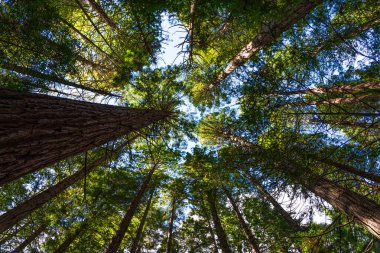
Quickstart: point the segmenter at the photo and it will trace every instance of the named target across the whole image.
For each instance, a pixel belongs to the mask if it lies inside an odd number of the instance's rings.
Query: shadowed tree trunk
[[[349,103],[370,102],[375,102],[379,101],[380,97],[380,94],[368,94],[370,95],[354,96],[348,97],[328,98],[320,98],[322,99],[317,98],[317,100],[303,101],[299,101],[287,103],[285,103],[279,106],[287,106],[285,105],[293,106],[314,105],[319,105],[328,104],[326,105],[333,104],[331,105]]]
[[[5,213],[0,216],[0,233],[11,227],[24,218],[31,214],[35,210],[41,207],[46,203],[50,201],[61,193],[66,189],[75,183],[84,178],[92,171],[100,165],[105,163],[111,157],[106,153],[101,157],[88,164],[87,166],[83,166],[82,168],[72,175],[64,179],[55,185],[49,188],[34,196],[28,200]],[[122,144],[116,149],[114,153],[118,154],[126,144]]]
[[[56,253],[62,253],[66,252],[69,247],[78,236],[85,230],[88,225],[87,221],[86,223],[85,221],[74,233],[66,238],[63,243],[59,245],[59,247],[53,252]]]
[[[211,215],[213,220],[214,225],[220,247],[223,253],[232,253],[232,251],[229,246],[228,243],[227,237],[220,221],[218,214],[215,200],[214,195],[215,194],[214,190],[210,190],[206,192],[207,197],[207,201],[209,205],[211,211]]]
[[[24,248],[30,244],[33,241],[45,230],[47,226],[45,225],[41,225],[38,229],[23,242],[15,249],[11,252],[14,253],[18,253],[23,252]]]
[[[74,155],[81,153],[127,134],[140,129],[169,116],[170,112],[145,109],[135,109],[84,102],[38,94],[23,93],[6,90],[0,90],[0,120],[1,124],[0,133],[0,186],[10,182],[27,174],[38,170]]]
[[[188,34],[189,38],[189,64],[192,65],[193,61],[193,56],[194,38],[194,24],[195,20],[196,4],[196,0],[192,0],[191,3],[190,9],[190,13],[189,32]]]
[[[283,12],[289,15],[284,15],[279,19],[270,21],[263,25],[257,35],[231,60],[225,69],[221,72],[213,83],[206,89],[210,91],[219,86],[220,82],[225,79],[240,66],[246,62],[255,54],[261,49],[269,45],[275,41],[281,34],[291,28],[292,24],[293,25],[302,19],[315,8],[316,4],[322,2],[321,0],[316,1],[306,0],[296,6],[294,6]]]
[[[150,170],[143,183],[133,199],[127,211],[120,224],[118,229],[112,239],[106,251],[104,252],[109,253],[116,253],[118,250],[126,232],[127,232],[129,226],[135,212],[143,196],[143,195],[147,189],[154,172],[158,166],[156,162]]]
[[[168,236],[167,242],[166,253],[171,253],[172,251],[172,247],[173,233],[173,229],[175,217],[176,205],[176,198],[175,194],[173,194],[171,206],[171,216],[169,225]]]
[[[108,24],[111,28],[116,29],[117,29],[117,27],[116,23],[112,20],[98,3],[94,0],[81,0],[82,3],[86,5],[89,5],[101,18],[104,22]]]
[[[339,85],[341,86],[336,85],[328,88],[320,87],[308,89],[298,90],[293,91],[277,92],[271,94],[275,95],[287,95],[308,94],[315,94],[336,93],[349,93],[362,91],[369,90],[375,90],[380,89],[380,82],[370,82],[366,83],[363,83],[351,85]]]
[[[142,217],[137,231],[136,230],[136,235],[133,241],[131,248],[130,253],[136,253],[139,245],[140,240],[143,230],[146,219],[148,214],[152,199],[153,199],[154,191],[152,190],[148,201],[144,212]]]
[[[289,213],[282,208],[282,207],[269,193],[260,183],[260,182],[249,173],[243,170],[242,171],[244,174],[256,188],[262,195],[265,200],[272,204],[274,208],[283,218],[294,231],[298,231],[302,230],[302,229],[297,221],[293,219]]]
[[[43,80],[49,81],[62,84],[65,85],[75,88],[92,92],[96,94],[99,94],[107,96],[120,97],[119,95],[116,95],[109,92],[108,91],[100,90],[82,85],[65,79],[57,76],[53,74],[46,74],[33,69],[21,66],[2,60],[0,60],[0,68],[1,68],[21,74],[26,75],[37,78]]]
[[[234,210],[239,221],[240,225],[243,229],[245,233],[247,239],[253,251],[254,252],[259,253],[261,252],[259,246],[257,242],[257,240],[254,236],[251,230],[245,220],[230,192],[224,187],[223,186],[223,190],[230,202]]]

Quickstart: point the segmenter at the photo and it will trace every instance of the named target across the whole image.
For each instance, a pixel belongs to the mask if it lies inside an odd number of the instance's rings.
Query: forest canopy
[[[0,252],[167,252],[256,252],[380,252],[380,4],[374,0],[182,0],[0,0]]]

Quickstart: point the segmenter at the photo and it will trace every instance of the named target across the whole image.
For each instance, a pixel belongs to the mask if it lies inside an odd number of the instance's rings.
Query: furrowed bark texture
[[[127,232],[129,226],[135,212],[143,196],[143,195],[147,189],[154,172],[156,169],[158,165],[156,163],[149,172],[142,185],[136,194],[129,207],[119,226],[118,230],[116,232],[107,248],[106,253],[116,253],[118,250],[126,232]]]
[[[23,219],[29,215],[35,210],[41,207],[46,203],[50,201],[61,193],[66,189],[78,181],[82,179],[92,171],[100,165],[104,163],[108,160],[109,156],[106,154],[101,157],[95,160],[72,175],[64,179],[55,185],[49,188],[34,196],[28,200],[5,213],[0,216],[0,233],[1,233],[14,225],[19,221]],[[114,152],[118,154],[124,145],[120,145]]]
[[[245,220],[242,214],[239,209],[238,205],[237,204],[233,198],[231,194],[227,189],[223,187],[223,190],[230,202],[236,214],[239,221],[240,225],[243,229],[245,233],[247,239],[254,253],[260,253],[261,251],[257,242],[257,240],[254,236],[251,230]]]
[[[34,240],[44,231],[47,226],[45,225],[41,225],[38,229],[23,242],[14,250],[13,249],[12,253],[18,253],[23,252],[24,248],[27,246]]]
[[[256,53],[261,49],[266,46],[274,42],[282,33],[291,28],[292,24],[293,25],[302,19],[315,8],[316,4],[322,2],[321,0],[315,1],[307,0],[296,6],[287,10],[288,15],[284,15],[283,18],[269,22],[262,26],[261,31],[259,31],[255,38],[254,38],[235,56],[233,58],[229,63],[225,69],[220,73],[216,79],[208,88],[208,90],[211,90],[218,86],[220,82],[226,78],[235,70],[242,65]]]
[[[209,191],[206,193],[207,197],[207,201],[209,205],[211,212],[212,218],[220,247],[223,253],[232,253],[232,252],[228,244],[227,235],[226,235],[219,218],[216,205],[213,191]]]
[[[81,153],[132,132],[140,129],[169,116],[170,112],[145,109],[135,109],[77,101],[38,94],[22,93],[1,89],[0,94],[0,186],[27,174],[38,170],[74,155]]]
[[[133,241],[131,248],[130,253],[136,253],[138,248],[140,239],[142,234],[145,223],[149,210],[153,198],[154,192],[155,191],[152,191],[149,199],[142,217],[137,231],[136,230],[136,235]]]

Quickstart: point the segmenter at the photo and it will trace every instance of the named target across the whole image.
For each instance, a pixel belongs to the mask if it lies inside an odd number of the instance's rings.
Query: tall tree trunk
[[[131,221],[138,206],[143,196],[143,195],[147,189],[154,172],[158,166],[157,162],[156,164],[153,165],[140,188],[136,194],[129,207],[119,226],[118,230],[116,232],[107,248],[106,253],[116,253],[118,250],[126,232],[127,231]]]
[[[358,96],[347,97],[329,98],[323,99],[325,98],[318,99],[317,97],[317,100],[305,101],[292,102],[281,105],[282,106],[286,105],[295,106],[300,105],[298,106],[309,105],[314,105],[331,104],[331,105],[347,103],[371,102],[378,102],[380,98],[380,94],[370,94],[366,95]]]
[[[337,93],[349,93],[362,91],[371,90],[376,90],[380,89],[380,82],[366,82],[368,83],[363,83],[351,85],[342,85],[340,86],[336,85],[328,88],[322,87],[313,88],[309,89],[297,90],[293,91],[277,92],[273,93],[273,95],[288,95],[309,94],[316,94]]]
[[[244,47],[241,50],[236,56],[234,56],[227,66],[218,76],[208,88],[207,90],[211,91],[216,88],[219,84],[240,66],[244,64],[247,61],[262,48],[267,46],[274,42],[281,34],[289,29],[293,25],[302,19],[315,8],[316,4],[317,4],[323,1],[319,0],[315,1],[308,0],[304,0],[302,3],[296,6],[293,6],[283,13],[290,13],[287,15],[283,15],[283,17],[277,20],[273,20],[263,25],[261,29],[255,37]]]
[[[252,176],[251,174],[244,170],[241,170],[244,174],[256,188],[262,195],[265,200],[272,204],[274,208],[283,218],[287,223],[294,231],[298,231],[302,230],[302,229],[300,225],[297,221],[293,219],[289,213],[282,208],[282,207],[269,193],[260,183],[257,179]]]
[[[210,190],[206,192],[207,197],[207,201],[209,205],[215,229],[220,247],[223,253],[232,253],[232,251],[229,246],[228,243],[227,237],[220,221],[218,214],[215,200],[214,195],[215,194],[214,190]]]
[[[133,241],[131,248],[130,253],[136,253],[139,245],[140,240],[143,230],[144,226],[149,210],[153,198],[154,192],[153,190],[152,190],[144,212],[142,217],[138,228],[136,232],[136,235]]]
[[[368,231],[378,239],[380,239],[380,205],[369,199],[361,195],[336,184],[315,174],[309,173],[307,177],[311,178],[303,185],[318,196],[325,200],[335,208],[348,215],[354,218],[356,222],[358,222],[364,226]]]
[[[171,206],[171,216],[169,225],[168,236],[167,242],[166,253],[171,253],[172,251],[172,247],[173,233],[173,229],[175,217],[176,207],[176,198],[175,194],[173,194]]]
[[[289,164],[286,168],[277,168],[286,173],[290,172],[299,175],[296,179],[296,182],[299,183],[313,192],[318,196],[324,199],[335,208],[348,215],[353,217],[357,221],[362,224],[365,228],[377,238],[380,239],[380,205],[369,199],[363,196],[323,178],[320,176],[309,171],[308,171],[306,175],[304,170],[296,168],[296,167]],[[261,146],[251,143],[255,150],[261,149],[260,153],[266,151],[260,147]],[[223,130],[219,132],[223,135]]]
[[[68,236],[63,242],[63,243],[59,245],[59,247],[53,252],[56,253],[62,253],[66,252],[69,247],[78,236],[85,230],[88,225],[88,223],[86,222],[82,224],[81,225],[73,234]]]
[[[33,69],[21,66],[2,60],[0,60],[0,68],[2,68],[11,71],[16,72],[23,75],[28,75],[28,76],[40,79],[65,85],[83,90],[92,92],[96,94],[105,95],[103,96],[121,97],[118,95],[114,94],[107,91],[97,89],[85,86],[82,85],[65,79],[57,76],[53,74],[46,74]]]
[[[346,127],[357,128],[368,128],[366,129],[373,128],[379,128],[380,126],[380,124],[377,122],[368,123],[364,122],[353,121],[334,119],[325,119],[313,118],[309,118],[304,120],[305,123],[310,123],[308,122],[315,123],[328,124],[330,125]]]
[[[64,179],[55,185],[49,188],[34,196],[28,200],[5,213],[0,216],[0,233],[6,230],[14,225],[21,220],[29,215],[35,210],[41,207],[46,203],[50,201],[61,193],[66,189],[83,178],[100,165],[105,163],[110,157],[107,153],[106,154],[83,167],[72,175]],[[126,144],[122,144],[115,150],[114,154],[118,154]]]
[[[23,252],[24,248],[27,246],[34,240],[45,230],[47,226],[45,225],[41,225],[38,229],[23,242],[15,249],[11,252],[14,253],[18,253]]]
[[[245,233],[247,239],[253,251],[253,252],[260,253],[261,251],[257,242],[257,240],[254,236],[251,230],[245,220],[230,192],[224,187],[223,186],[223,190],[230,202],[234,210],[239,221],[240,225],[243,229]]]
[[[117,29],[117,27],[116,23],[112,20],[98,3],[94,0],[81,0],[83,4],[88,5],[99,15],[104,22],[108,24],[111,28],[116,29]]]
[[[81,153],[132,132],[140,129],[169,116],[170,112],[145,109],[134,109],[84,102],[38,94],[24,93],[0,89],[0,122],[2,122],[0,130],[0,186],[27,174],[38,170],[74,155]]]
[[[191,66],[193,62],[193,56],[194,38],[194,26],[195,20],[196,4],[196,0],[192,0],[191,3],[190,9],[190,13],[189,32],[189,62]]]

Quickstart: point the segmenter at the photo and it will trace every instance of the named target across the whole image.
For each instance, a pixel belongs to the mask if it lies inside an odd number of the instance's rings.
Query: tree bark
[[[274,208],[283,218],[291,228],[295,231],[301,231],[302,229],[300,225],[297,221],[293,219],[289,213],[282,208],[282,207],[269,193],[259,182],[256,178],[255,178],[249,173],[243,170],[242,171],[244,174],[256,188],[262,195],[265,200],[272,204]]]
[[[193,55],[194,37],[194,24],[195,20],[196,4],[196,0],[192,0],[191,3],[190,9],[190,13],[189,32],[189,62],[191,66],[193,62]]]
[[[207,198],[208,203],[210,208],[213,221],[219,244],[221,249],[223,253],[232,253],[232,251],[229,246],[228,243],[227,237],[220,221],[218,214],[215,200],[214,195],[214,190],[210,190],[206,192]]]
[[[139,245],[140,240],[143,230],[146,219],[148,214],[152,199],[153,199],[154,191],[152,190],[144,212],[142,217],[137,231],[136,230],[136,235],[133,241],[131,248],[130,253],[136,253]]]
[[[380,98],[380,94],[371,94],[367,95],[357,96],[347,97],[329,98],[323,99],[323,98],[318,100],[304,101],[294,102],[283,104],[284,105],[297,106],[297,105],[301,106],[306,105],[311,105],[334,104],[332,105],[339,104],[348,103],[369,102],[378,102]]]
[[[292,91],[278,92],[272,93],[275,95],[288,95],[309,94],[316,94],[337,93],[348,93],[364,91],[369,90],[375,90],[380,89],[380,82],[370,82],[366,83],[362,83],[353,85],[344,85],[338,86],[336,85],[328,88],[322,87]]]
[[[167,242],[166,253],[171,253],[172,251],[172,247],[173,233],[173,229],[175,217],[176,205],[176,198],[175,194],[173,194],[171,206],[171,216],[169,225],[168,236]]]
[[[320,0],[314,1],[305,0],[300,4],[292,7],[283,13],[289,13],[289,15],[284,15],[281,19],[268,22],[262,26],[261,31],[259,31],[255,38],[254,38],[244,47],[241,50],[236,56],[234,56],[227,66],[218,76],[208,88],[207,90],[211,91],[219,86],[220,82],[225,79],[240,66],[242,65],[262,48],[272,43],[284,32],[289,29],[293,25],[302,19],[314,9],[316,5],[323,1]]]
[[[82,85],[65,79],[57,76],[53,74],[46,74],[33,69],[21,66],[2,60],[0,60],[0,68],[1,68],[24,75],[28,75],[28,76],[52,82],[58,83],[79,89],[92,92],[96,94],[104,95],[105,96],[119,97],[121,96],[108,92],[109,91],[100,90]]]
[[[158,166],[157,162],[153,166],[149,172],[140,188],[136,194],[129,207],[119,226],[118,230],[116,232],[107,248],[106,253],[116,253],[118,250],[126,232],[127,231],[131,221],[138,206],[143,196],[143,195],[147,189],[154,172]]]
[[[100,16],[102,20],[106,23],[113,29],[117,29],[117,25],[116,24],[107,14],[103,9],[96,1],[92,0],[81,0],[83,4],[88,5]]]
[[[11,252],[14,253],[18,253],[23,252],[24,248],[28,245],[34,240],[45,230],[47,226],[45,225],[41,225],[38,229],[23,242],[15,249]]]
[[[380,205],[369,199],[334,183],[317,175],[309,173],[309,180],[305,184],[306,188],[325,200],[335,208],[348,215],[353,217],[358,222],[364,226],[368,231],[378,239],[380,239]]]
[[[63,243],[59,245],[59,247],[53,252],[56,253],[62,253],[66,252],[69,247],[73,242],[85,229],[88,225],[88,224],[89,223],[85,222],[71,235],[66,238]]]
[[[102,164],[104,164],[111,157],[106,153],[101,157],[88,164],[87,166],[83,166],[82,168],[72,175],[64,179],[55,185],[49,188],[34,196],[28,200],[14,208],[5,213],[0,216],[0,233],[1,233],[14,225],[21,220],[29,215],[35,210],[41,207],[46,203],[50,201],[72,185],[85,177],[89,173]],[[114,154],[118,154],[126,144],[122,144],[115,150]]]
[[[245,220],[230,192],[224,187],[223,186],[223,190],[230,202],[234,210],[239,221],[240,225],[243,229],[245,233],[247,239],[253,251],[253,252],[260,253],[261,251],[257,242],[257,240],[254,236],[251,230]]]
[[[132,132],[140,129],[169,116],[170,112],[145,109],[135,109],[84,102],[37,94],[24,93],[6,90],[0,90],[0,120],[1,124],[0,133],[0,186],[27,174],[38,170],[74,155],[81,153]]]

